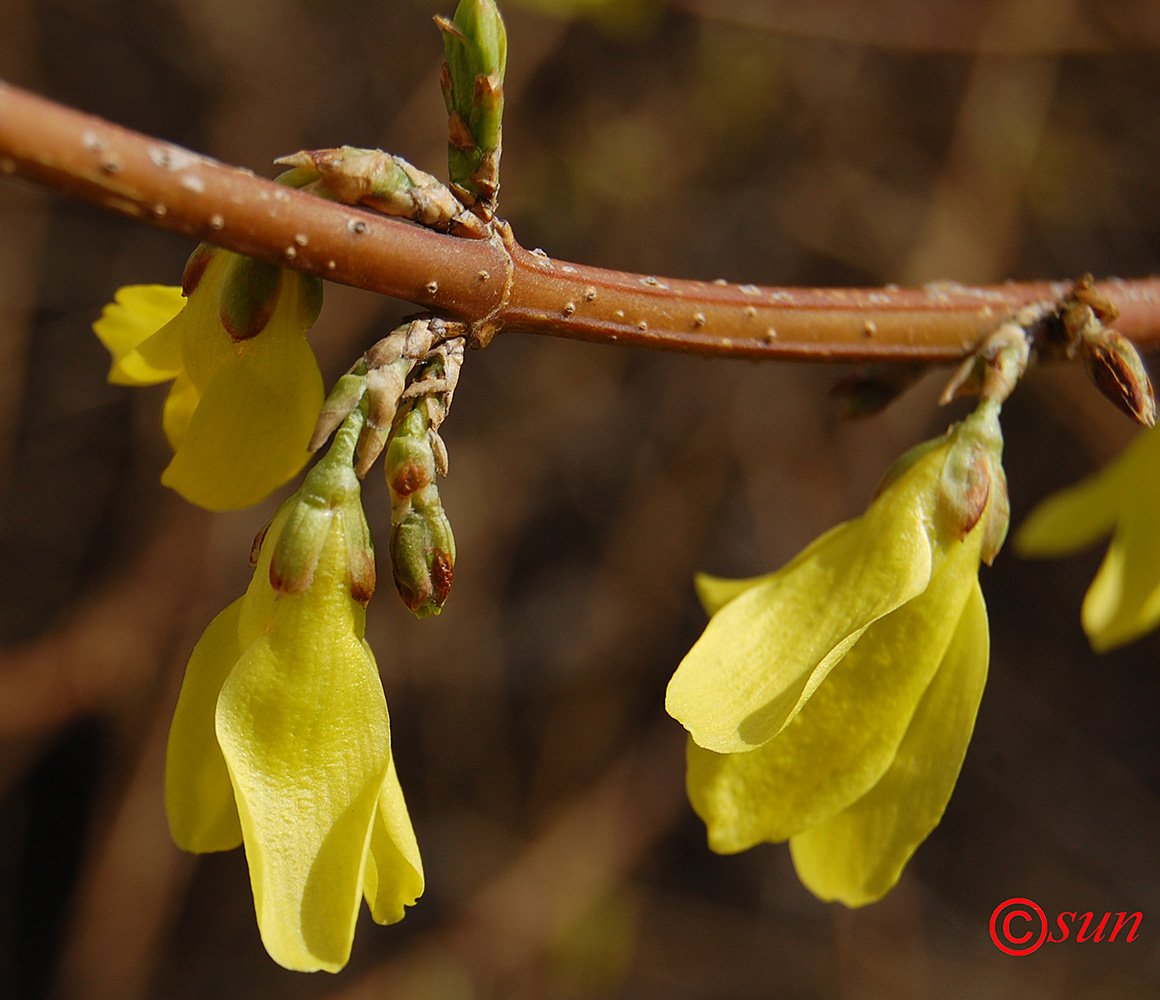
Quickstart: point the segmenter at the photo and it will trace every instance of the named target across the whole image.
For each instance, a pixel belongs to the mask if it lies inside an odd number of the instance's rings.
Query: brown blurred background
[[[937,410],[938,372],[877,418],[844,425],[824,391],[843,372],[831,367],[724,363],[513,335],[469,356],[445,433],[452,464],[443,492],[460,548],[455,588],[441,619],[411,621],[384,578],[367,626],[391,702],[396,758],[428,870],[428,893],[400,926],[379,929],[363,913],[350,966],[339,977],[285,973],[260,948],[242,853],[192,858],[170,844],[161,803],[164,738],[187,654],[210,617],[245,588],[249,542],[276,504],[212,518],[167,495],[156,482],[168,454],[157,421],[164,392],[106,386],[107,359],[88,326],[121,283],[178,281],[189,243],[8,181],[0,187],[0,997],[92,998],[516,998],[1140,998],[1160,996],[1160,636],[1102,658],[1089,652],[1077,611],[1100,554],[1056,564],[1024,563],[1007,551],[982,575],[993,624],[991,677],[966,765],[945,819],[886,901],[857,913],[815,901],[797,882],[784,845],[716,858],[683,797],[683,734],[662,710],[666,679],[704,624],[689,582],[695,569],[745,576],[773,568],[834,522],[860,512],[891,458],[958,415]],[[510,49],[502,208],[522,241],[559,257],[655,274],[789,284],[867,284],[1149,274],[1160,269],[1160,5],[1119,0],[681,0],[525,2],[507,4]],[[272,158],[306,146],[378,145],[442,174],[445,126],[438,86],[440,48],[430,0],[4,0],[0,5],[0,75],[70,104],[270,175]],[[1038,498],[1110,458],[1133,431],[1073,370],[1034,370],[1007,408],[1008,467],[1016,524]],[[986,930],[993,907],[1026,895],[1048,911],[1143,911],[1136,942],[1049,945],[1021,960],[999,953]],[[332,286],[313,340],[329,380],[410,307]],[[373,474],[365,491],[371,522],[387,525],[386,486]]]

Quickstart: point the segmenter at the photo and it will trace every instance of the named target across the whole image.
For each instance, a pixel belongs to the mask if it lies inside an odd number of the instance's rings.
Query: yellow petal
[[[189,425],[200,401],[201,395],[187,375],[183,371],[175,378],[165,401],[162,417],[162,426],[171,448],[176,451],[187,433]]]
[[[881,494],[861,518],[832,530],[783,569],[730,600],[714,617],[671,679],[666,696],[666,710],[686,727],[696,744],[719,753],[744,752],[766,743],[792,719],[833,666],[847,653],[867,626],[919,595],[930,581],[932,558],[930,534],[945,446],[921,457]]]
[[[694,586],[699,600],[707,615],[712,616],[737,596],[767,579],[769,575],[740,579],[721,578],[698,572],[694,578]]]
[[[804,884],[823,900],[838,900],[849,906],[859,906],[878,900],[896,883],[910,856],[940,821],[957,779],[974,726],[987,674],[989,645],[985,604],[977,584],[973,587],[956,632],[937,674],[924,695],[889,770],[869,792],[837,817],[792,838],[790,844],[795,867]]]
[[[1111,532],[1116,520],[1120,487],[1119,476],[1110,468],[1051,496],[1038,505],[1024,521],[1015,537],[1015,548],[1021,555],[1052,557],[1071,553],[1085,548]]]
[[[944,555],[941,550],[927,591],[870,626],[852,650],[837,664],[788,726],[765,745],[745,753],[719,755],[689,744],[687,791],[693,807],[706,823],[711,848],[723,854],[744,850],[761,841],[779,842],[834,817],[874,786],[890,766],[919,703],[943,659],[975,582],[983,530],[977,529],[963,542],[952,542]]]
[[[745,591],[774,577],[777,573],[741,579],[721,578],[698,572],[694,578],[694,585],[699,600],[707,615],[712,616],[730,601]],[[798,563],[809,558],[816,548],[827,543],[832,533],[847,529],[852,522],[847,522],[836,526],[817,538],[788,564],[777,572],[784,573]]]
[[[113,357],[108,380],[117,384],[151,384],[173,378],[180,369],[179,343],[175,341],[171,351],[155,350],[146,355],[137,350],[179,314],[185,304],[180,288],[156,285],[135,285],[118,288],[114,302],[104,307],[101,317],[93,324],[94,331]]]
[[[372,657],[362,639],[363,608],[349,598],[342,532],[333,533],[307,592],[278,600],[268,631],[247,649],[230,675],[217,702],[216,731],[233,783],[245,842],[257,917],[263,941],[273,959],[289,969],[338,971],[348,959],[363,886],[368,847],[389,761],[389,723],[381,683]]]
[[[220,317],[220,304],[223,282],[237,254],[220,250],[213,253],[189,299],[183,317],[183,335],[181,343],[182,367],[198,389],[204,392],[219,368],[237,353],[235,344],[222,325]]]
[[[1105,651],[1131,641],[1152,630],[1160,621],[1160,522],[1155,505],[1160,487],[1160,462],[1152,469],[1147,470],[1151,481],[1135,481],[1125,487],[1120,521],[1104,560],[1085,598],[1082,611],[1082,623],[1096,651]]]
[[[407,906],[413,905],[424,890],[424,876],[418,847],[392,757],[380,795],[372,829],[370,847],[364,879],[364,892],[373,917],[380,924],[396,923],[403,918]]]
[[[233,849],[243,841],[228,771],[217,741],[214,718],[218,696],[227,677],[242,653],[238,635],[239,599],[217,615],[197,643],[188,663],[169,734],[166,764],[165,791],[166,809],[173,838],[180,848],[198,853]]]
[[[279,324],[276,317],[261,334],[238,345],[209,381],[174,457],[162,475],[162,482],[192,502],[214,511],[244,507],[257,502],[297,473],[309,457],[306,449],[323,400],[322,379],[313,354],[302,331],[284,322]]]

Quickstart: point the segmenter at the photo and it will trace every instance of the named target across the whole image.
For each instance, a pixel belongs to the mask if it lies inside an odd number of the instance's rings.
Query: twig
[[[470,322],[478,344],[503,329],[709,355],[765,359],[951,362],[968,355],[981,337],[1028,304],[1057,305],[1071,282],[1018,283],[972,288],[944,282],[919,289],[799,289],[657,278],[561,262],[522,248],[505,226],[490,240],[461,239],[305,194],[60,105],[0,82],[0,173],[19,176],[158,227],[350,285],[398,297]],[[1118,329],[1145,350],[1160,346],[1160,277],[1096,283],[1096,289],[1119,309]]]

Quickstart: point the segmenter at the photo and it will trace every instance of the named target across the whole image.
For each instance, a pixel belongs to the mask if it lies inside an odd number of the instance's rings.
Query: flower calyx
[[[356,408],[344,420],[329,451],[308,473],[301,488],[280,508],[281,531],[274,545],[269,564],[269,582],[276,594],[301,594],[311,585],[317,564],[338,514],[342,529],[351,598],[365,606],[373,595],[376,583],[373,543],[361,502],[359,481],[352,466],[356,444],[365,418],[361,410]],[[251,551],[251,563],[255,564],[266,535],[264,528]]]

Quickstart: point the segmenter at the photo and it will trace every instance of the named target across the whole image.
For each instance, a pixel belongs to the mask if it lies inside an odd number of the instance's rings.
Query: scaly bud
[[[1156,419],[1156,407],[1153,388],[1142,360],[1132,343],[1108,325],[1119,316],[1116,307],[1096,290],[1089,274],[1076,282],[1059,312],[1067,338],[1066,352],[1069,357],[1080,356],[1090,380],[1116,406],[1143,426],[1153,427]]]
[[[1141,357],[1131,343],[1115,330],[1104,328],[1099,336],[1081,339],[1077,348],[1089,378],[1104,395],[1138,423],[1146,427],[1154,427],[1156,420],[1156,405],[1152,386]]]
[[[330,149],[305,150],[277,159],[276,163],[295,167],[305,177],[313,177],[304,186],[315,193],[349,205],[363,205],[386,215],[405,218],[431,226],[445,226],[464,209],[448,188],[435,177],[417,168],[402,158],[378,150],[344,146]]]
[[[406,377],[414,363],[411,359],[397,358],[391,363],[370,369],[366,375],[367,397],[367,419],[358,445],[356,471],[362,478],[380,455],[390,435],[400,396],[404,390]]]

